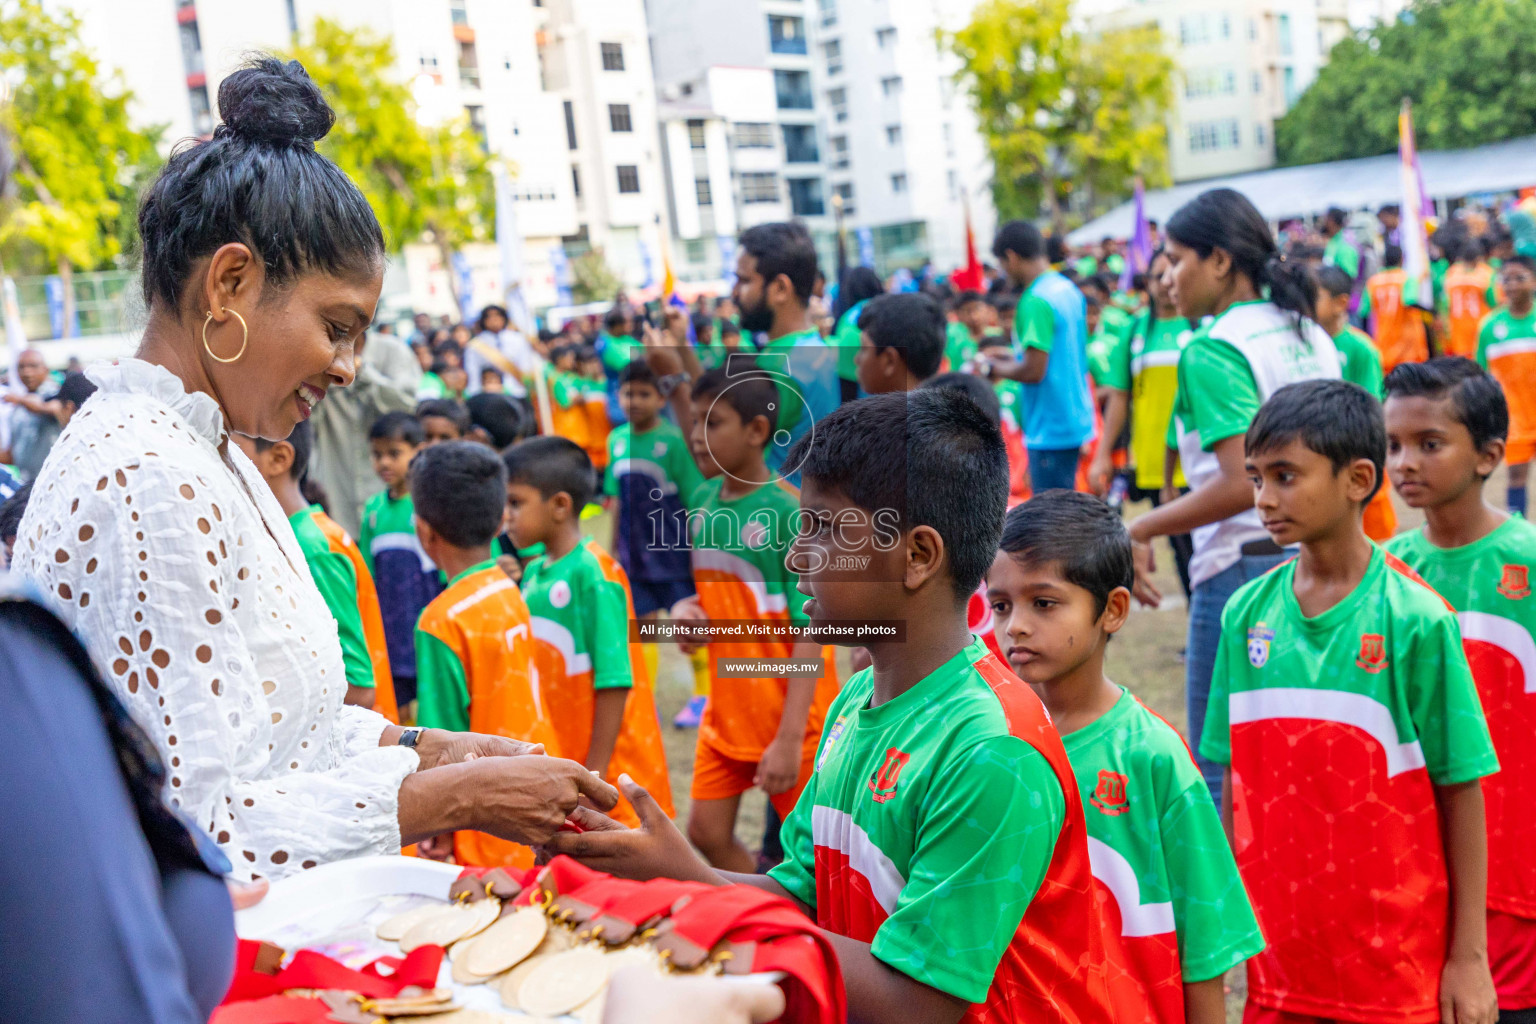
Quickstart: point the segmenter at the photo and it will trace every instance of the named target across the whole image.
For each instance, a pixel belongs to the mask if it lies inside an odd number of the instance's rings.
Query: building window
[[[902,138],[902,127],[899,125],[890,125],[885,128],[885,133],[888,145],[900,145]]]
[[[1278,16],[1277,29],[1279,51],[1282,56],[1290,56],[1293,51],[1293,45],[1290,14],[1281,12]]]
[[[1236,119],[1223,119],[1219,120],[1192,123],[1189,127],[1189,147],[1191,152],[1210,152],[1238,148],[1241,144],[1240,124]]]
[[[625,67],[622,44],[604,42],[600,44],[603,71],[624,71]]]
[[[193,131],[200,136],[205,136],[212,133],[214,126],[209,96],[205,85],[189,89],[189,99],[192,112],[192,121]]]
[[[897,30],[893,27],[884,27],[876,30],[875,34],[877,47],[881,49],[886,49],[890,47],[894,44]]]
[[[616,169],[617,173],[618,191],[623,194],[640,193],[640,187],[638,169],[637,165],[618,165]]]
[[[470,88],[478,88],[480,84],[477,55],[475,43],[471,42],[459,42],[458,71],[462,87]]]
[[[482,105],[466,105],[464,109],[472,128],[479,139],[482,148],[488,147],[485,111]]]
[[[881,86],[883,94],[888,97],[900,95],[902,88],[902,80],[900,76],[890,76],[881,79]]]
[[[199,32],[196,20],[179,24],[179,37],[184,60],[185,72],[188,76],[204,73],[204,65]]]
[[[629,133],[633,131],[630,109],[629,104],[610,104],[608,108],[610,119],[610,128],[613,133]]]
[[[1255,71],[1251,73],[1251,86],[1253,94],[1259,94],[1262,90],[1262,81],[1260,72]]]
[[[698,206],[708,206],[712,205],[712,195],[710,183],[707,178],[698,178],[695,180],[696,202]]]
[[[572,164],[571,171],[574,196],[579,199],[582,193],[580,167]]]
[[[1264,124],[1260,123],[1255,125],[1255,138],[1256,144],[1260,147],[1265,147],[1267,140],[1267,134]]]
[[[903,172],[890,175],[890,181],[892,192],[899,194],[907,192],[908,188],[908,179],[906,173]]]
[[[787,163],[817,163],[820,159],[815,127],[811,125],[783,125],[782,129]]]
[[[290,34],[296,36],[299,31],[297,12],[295,6],[295,0],[285,0],[285,5]]]
[[[826,63],[826,72],[829,76],[841,74],[843,70],[843,66],[840,40],[833,40],[822,44],[823,56]]]
[[[822,191],[822,181],[818,178],[805,178],[803,179],[787,179],[790,196],[791,212],[793,216],[821,216],[825,214],[825,204]]]
[[[705,125],[703,120],[691,119],[686,122],[690,149],[701,150],[706,149],[705,132]]]
[[[453,26],[467,26],[468,22],[466,6],[466,0],[449,0],[450,13]]]
[[[1293,105],[1297,96],[1296,76],[1294,67],[1285,67],[1282,73],[1284,102],[1287,108]]]
[[[774,78],[778,110],[813,110],[813,100],[810,73],[805,71],[774,70]]]
[[[776,54],[805,55],[808,51],[803,18],[775,15],[769,15],[768,20],[770,51]]]
[[[1227,96],[1236,94],[1236,74],[1234,69],[1225,67],[1192,69],[1186,76],[1186,99],[1196,99],[1214,96]]]
[[[942,133],[946,156],[954,158],[955,152],[954,135],[952,123],[946,122],[942,124]]]
[[[772,124],[742,122],[734,125],[735,148],[740,149],[773,149],[776,143]]]
[[[953,201],[959,200],[961,191],[957,170],[951,169],[947,173],[947,185],[950,199]]]
[[[770,172],[747,172],[740,175],[741,195],[743,204],[764,203],[773,203],[781,200],[777,174]]]
[[[830,165],[833,170],[845,170],[850,166],[849,153],[849,142],[847,136],[835,136],[828,139],[831,152]]]
[[[1180,41],[1182,46],[1189,46],[1205,44],[1212,41],[1212,30],[1211,19],[1208,14],[1196,14],[1180,17]]]
[[[819,5],[821,25],[825,27],[831,26],[837,23],[837,0],[819,0]]]
[[[850,215],[854,212],[854,187],[851,181],[832,185],[833,196],[841,197],[843,212]]]
[[[828,104],[832,109],[836,122],[840,123],[848,121],[847,90],[843,87],[828,90],[827,95]]]
[[[1220,19],[1220,25],[1219,34],[1221,39],[1225,40],[1231,38],[1231,22],[1230,15],[1223,13]]]
[[[574,150],[578,148],[573,105],[572,101],[566,100],[563,105],[565,123],[569,150]]]

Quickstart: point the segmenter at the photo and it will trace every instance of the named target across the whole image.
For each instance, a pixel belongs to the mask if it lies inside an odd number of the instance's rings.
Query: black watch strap
[[[403,731],[398,740],[398,745],[410,748],[415,748],[419,740],[422,730],[415,728],[408,728]]]

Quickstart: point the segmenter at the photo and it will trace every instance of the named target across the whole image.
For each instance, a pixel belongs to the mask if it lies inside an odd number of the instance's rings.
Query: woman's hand
[[[607,811],[617,803],[618,791],[574,761],[544,756],[475,756],[466,761],[414,772],[404,779],[399,789],[398,816],[402,846],[461,829],[473,829],[527,845],[542,844],[558,831],[583,798],[592,806]]]
[[[545,754],[543,744],[529,743],[500,736],[475,733],[463,733],[437,729],[423,730],[416,747],[423,769],[458,763],[478,757],[510,757]]]

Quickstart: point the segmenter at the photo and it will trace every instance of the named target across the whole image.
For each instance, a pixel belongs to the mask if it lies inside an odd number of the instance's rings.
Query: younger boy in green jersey
[[[1505,304],[1485,317],[1479,329],[1476,360],[1501,384],[1508,406],[1510,422],[1505,454],[1508,470],[1507,504],[1511,511],[1524,514],[1526,507],[1526,489],[1530,463],[1536,456],[1536,260],[1525,256],[1512,256],[1499,267],[1499,280],[1505,295]]]
[[[766,371],[730,372],[717,368],[702,375],[694,388],[696,414],[689,441],[696,458],[712,472],[688,499],[695,596],[681,601],[671,610],[674,620],[785,626],[807,624],[796,573],[785,563],[798,515],[798,491],[767,468],[765,451],[777,426],[778,388]],[[832,650],[815,642],[797,642],[779,636],[708,643],[709,698],[700,721],[692,781],[688,835],[712,865],[729,870],[750,871],[756,866],[751,852],[734,836],[741,795],[753,787],[762,788],[781,817],[790,814],[809,777],[826,710],[838,691]],[[738,677],[722,674],[724,662],[787,658],[820,660],[821,671],[811,674]]]
[[[1129,536],[1117,512],[1088,494],[1055,489],[1011,510],[987,581],[998,643],[1018,677],[1029,683],[1049,711],[1071,762],[1084,806],[1093,874],[1099,885],[1115,1020],[1154,1024],[1226,1024],[1223,975],[1265,946],[1210,794],[1182,736],[1123,687],[1105,678],[1104,658],[1108,642],[1128,618],[1134,573]]]
[[[996,425],[956,388],[879,395],[840,406],[790,451],[787,464],[801,467],[800,533],[791,550],[813,626],[850,628],[838,642],[868,647],[873,664],[850,679],[829,713],[813,776],[783,828],[784,862],[765,876],[720,872],[707,867],[643,791],[622,779],[621,786],[640,812],[643,828],[630,832],[583,808],[571,816],[589,832],[556,836],[549,848],[630,877],[662,876],[753,885],[795,901],[824,931],[840,957],[850,1020],[934,1024],[1051,1020],[1054,1024],[1102,1024],[1113,1019],[1105,992],[1102,931],[1098,923],[1081,803],[1061,741],[1038,699],[967,627],[966,605],[995,556],[1007,493],[1006,455]],[[903,635],[858,635],[880,623],[901,623]]]
[[[424,447],[448,441],[463,440],[471,429],[471,417],[463,402],[453,399],[428,399],[418,404],[415,415],[422,427]]]
[[[595,491],[595,472],[582,447],[563,437],[535,437],[516,444],[506,451],[508,530],[519,551],[541,546],[544,552],[525,565],[520,585],[530,614],[539,693],[557,743],[550,753],[578,761],[608,781],[626,773],[647,788],[669,815],[673,812],[665,755],[650,680],[639,646],[629,643],[629,623],[634,614],[627,578],[618,563],[580,530],[580,515]],[[628,805],[622,802],[612,815],[627,824],[639,824]]]
[[[912,390],[937,373],[944,358],[945,338],[945,319],[942,311],[932,298],[916,293],[898,293],[878,296],[867,304],[858,320],[860,335],[855,361],[858,383],[867,395]]]
[[[1249,961],[1248,1024],[1325,1020],[1433,1024],[1442,1020],[1492,1022],[1497,1012],[1486,947],[1486,837],[1481,779],[1499,769],[1452,610],[1412,569],[1371,543],[1362,530],[1362,510],[1379,485],[1387,447],[1380,405],[1359,386],[1339,380],[1318,380],[1281,387],[1262,406],[1245,436],[1245,459],[1260,520],[1277,545],[1300,545],[1300,556],[1240,588],[1226,605],[1201,747],[1210,761],[1226,766],[1224,812],[1239,865],[1269,947]]]
[[[1425,526],[1395,538],[1386,548],[1420,574],[1458,610],[1462,637],[1502,769],[1483,783],[1488,825],[1488,950],[1502,1024],[1536,1023],[1536,837],[1536,816],[1531,815],[1522,785],[1536,766],[1536,601],[1531,600],[1530,571],[1536,560],[1536,526],[1486,504],[1482,489],[1502,458],[1509,417],[1499,384],[1473,362],[1460,357],[1397,366],[1386,382],[1387,472],[1405,503],[1424,512]]]
[[[1336,266],[1328,265],[1315,270],[1318,288],[1316,321],[1332,336],[1339,353],[1343,379],[1359,385],[1379,400],[1383,393],[1383,373],[1380,353],[1370,336],[1349,322],[1352,283],[1348,275]]]
[[[379,417],[369,430],[369,447],[374,471],[386,488],[366,501],[357,543],[376,585],[397,700],[407,720],[413,719],[412,703],[416,700],[416,656],[414,640],[417,620],[426,605],[444,589],[440,572],[421,547],[414,527],[414,507],[409,488],[409,466],[425,441],[421,423],[410,413],[392,412]]]

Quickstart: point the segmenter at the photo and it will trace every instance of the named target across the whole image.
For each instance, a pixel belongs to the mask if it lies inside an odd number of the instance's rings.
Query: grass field
[[[1158,583],[1165,599],[1160,609],[1135,608],[1127,624],[1111,643],[1107,660],[1107,673],[1184,733],[1186,729],[1183,650],[1185,644],[1187,617],[1184,597],[1173,567],[1172,552],[1161,542],[1157,542]],[[685,822],[696,732],[672,729],[671,718],[692,695],[692,679],[688,661],[670,645],[662,645],[656,699],[663,723],[670,774],[679,823]],[[761,842],[766,801],[760,790],[745,795],[736,833],[754,851]],[[1243,971],[1235,970],[1228,977],[1228,1020],[1232,1024],[1240,1021],[1244,987]],[[1416,527],[1422,520],[1418,515],[1396,501],[1401,530]],[[1489,498],[1502,505],[1504,486],[1502,469],[1487,486]],[[840,679],[848,678],[847,651],[839,649]],[[1128,520],[1146,511],[1147,506],[1127,506]]]

